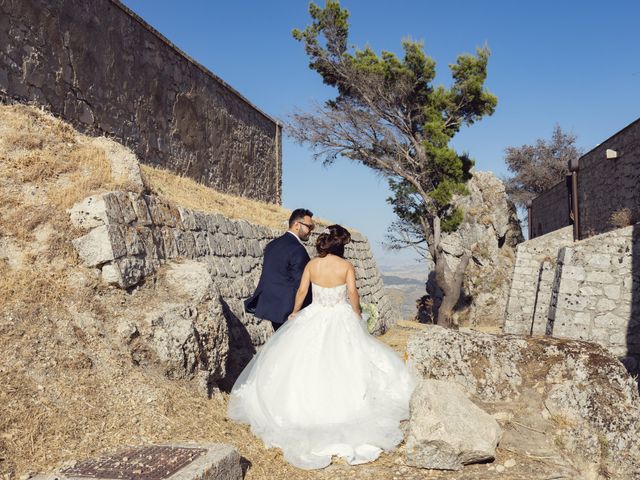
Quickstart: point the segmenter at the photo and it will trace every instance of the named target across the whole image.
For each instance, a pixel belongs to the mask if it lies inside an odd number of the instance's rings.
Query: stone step
[[[149,445],[134,447],[126,447],[115,453],[95,458],[86,459],[65,467],[56,472],[34,476],[32,480],[76,480],[99,479],[138,480],[241,480],[243,476],[239,453],[233,446],[225,444],[165,444],[163,445]]]

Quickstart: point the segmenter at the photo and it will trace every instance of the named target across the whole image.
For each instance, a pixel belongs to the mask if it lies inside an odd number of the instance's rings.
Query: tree
[[[564,179],[569,172],[568,167],[569,161],[579,158],[582,154],[581,150],[575,146],[576,136],[565,132],[556,123],[550,140],[538,139],[534,145],[524,145],[517,147],[509,147],[505,149],[505,160],[508,170],[515,175],[506,179],[506,192],[517,207],[526,208],[528,202],[543,192],[549,189]]]
[[[475,55],[465,54],[458,56],[456,63],[450,66],[454,83],[449,87],[434,86],[435,62],[425,54],[422,43],[410,40],[402,41],[403,57],[399,59],[393,52],[383,51],[378,55],[369,47],[348,49],[349,13],[335,0],[327,0],[324,9],[311,2],[309,10],[313,22],[305,30],[293,30],[293,37],[303,43],[310,62],[309,67],[319,73],[325,84],[337,88],[337,96],[309,112],[296,112],[290,117],[289,132],[296,141],[312,146],[316,159],[322,159],[326,166],[340,156],[361,163],[392,179],[397,187],[394,206],[401,221],[413,226],[424,241],[435,265],[436,280],[445,294],[438,316],[438,325],[449,325],[453,308],[459,297],[461,281],[468,259],[463,259],[453,277],[460,281],[447,282],[440,237],[443,228],[454,228],[461,215],[451,205],[452,195],[464,193],[472,161],[450,147],[449,142],[462,126],[469,125],[494,112],[498,100],[484,88],[489,51],[486,46],[477,50]],[[409,199],[415,203],[405,205]]]

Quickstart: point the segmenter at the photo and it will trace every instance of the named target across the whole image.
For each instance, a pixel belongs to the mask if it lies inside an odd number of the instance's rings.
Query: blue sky
[[[578,135],[578,144],[587,151],[640,116],[640,4],[637,0],[611,1],[474,1],[386,0],[343,0],[341,4],[350,11],[350,44],[400,53],[401,40],[407,37],[424,41],[426,52],[437,62],[437,83],[450,83],[449,65],[459,55],[487,43],[492,52],[486,85],[498,98],[497,113],[462,131],[454,140],[452,146],[473,156],[477,169],[505,175],[504,149],[549,137],[555,124]],[[323,101],[334,94],[308,66],[303,47],[290,36],[293,28],[303,28],[310,22],[307,0],[241,1],[192,0],[183,2],[172,0],[123,0],[131,8],[186,53],[214,72],[269,115],[283,120],[294,108],[304,108],[314,101]],[[400,254],[387,251],[381,246],[386,230],[395,217],[385,200],[389,195],[386,180],[362,166],[343,160],[327,168],[313,161],[310,151],[283,139],[283,205],[288,208],[304,206],[319,216],[358,229],[367,236],[380,264],[410,264],[415,258],[408,252]]]

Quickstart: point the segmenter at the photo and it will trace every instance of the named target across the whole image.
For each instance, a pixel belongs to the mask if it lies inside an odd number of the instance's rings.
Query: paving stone
[[[138,447],[129,447],[113,454],[81,461],[73,466],[54,473],[34,476],[34,480],[69,480],[92,479],[141,480],[241,480],[243,475],[240,463],[240,454],[233,446],[225,444],[172,444],[170,445],[153,445]]]

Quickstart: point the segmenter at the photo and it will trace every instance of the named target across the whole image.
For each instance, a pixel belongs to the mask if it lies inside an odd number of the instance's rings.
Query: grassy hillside
[[[365,478],[389,478],[388,469],[393,468],[393,455],[386,456],[375,465],[352,469],[339,464],[321,472],[303,472],[288,465],[277,450],[267,450],[248,428],[225,420],[226,394],[207,399],[192,382],[167,379],[153,362],[142,364],[126,342],[135,341],[123,327],[131,311],[142,311],[167,292],[158,291],[151,280],[130,293],[102,284],[96,271],[81,266],[70,241],[82,234],[70,224],[66,209],[90,194],[116,189],[133,189],[123,180],[113,179],[105,152],[67,124],[35,108],[23,106],[0,106],[0,346],[0,479],[16,479],[28,472],[45,472],[66,462],[115,449],[123,445],[182,441],[227,442],[239,448],[250,479]],[[283,208],[221,194],[185,178],[144,167],[145,188],[185,206],[241,218],[272,227],[282,227],[290,212]]]

